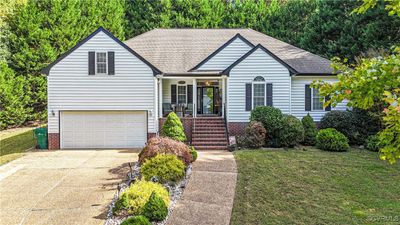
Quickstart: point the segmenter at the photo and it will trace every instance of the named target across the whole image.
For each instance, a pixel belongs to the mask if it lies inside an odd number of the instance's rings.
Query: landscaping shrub
[[[151,225],[151,224],[148,218],[147,218],[144,216],[141,215],[137,216],[131,217],[122,222],[121,225]]]
[[[326,128],[328,129],[323,129],[318,132],[316,140],[317,145],[316,146],[322,150],[329,151],[335,151],[339,152],[340,151],[347,151],[349,148],[348,140],[345,135],[333,128]]]
[[[150,139],[149,139],[147,144],[139,154],[139,163],[141,164],[147,159],[152,158],[159,154],[171,154],[175,155],[187,165],[189,165],[193,160],[192,154],[190,152],[189,147],[185,144],[167,137],[154,137]]]
[[[294,116],[290,115],[284,115],[283,119],[281,121],[281,126],[279,130],[277,132],[277,138],[276,143],[278,147],[292,147],[298,144],[302,141],[303,141],[304,135],[304,129],[302,124],[301,121]]]
[[[239,141],[241,146],[251,148],[258,148],[262,147],[265,143],[266,133],[267,133],[265,128],[264,127],[261,122],[256,122],[254,121],[249,123],[245,130],[245,134],[243,138],[242,136]]]
[[[312,117],[308,114],[302,118],[302,123],[304,131],[304,139],[302,143],[305,145],[310,146],[314,146],[316,143],[316,136],[318,132],[316,126],[316,125]]]
[[[195,146],[189,146],[189,149],[192,156],[192,162],[195,162],[197,160],[198,154],[194,147]]]
[[[262,123],[267,132],[266,139],[266,144],[270,146],[277,146],[277,131],[279,130],[283,116],[282,112],[278,109],[270,106],[260,106],[258,107],[257,107],[251,111],[250,121],[257,121]]]
[[[373,151],[378,152],[381,147],[382,147],[379,140],[379,136],[377,135],[372,135],[368,137],[365,143],[365,148],[371,151]]]
[[[162,128],[161,134],[164,136],[169,137],[175,140],[180,141],[186,141],[186,137],[185,135],[183,126],[181,121],[177,115],[173,112],[169,113],[167,118]]]
[[[142,214],[145,204],[149,201],[150,195],[154,192],[161,198],[162,198],[167,206],[168,207],[170,201],[168,192],[161,184],[143,180],[135,182],[121,194],[115,205],[114,212],[117,213],[125,212],[129,214],[133,214],[138,215]]]
[[[152,221],[161,221],[165,219],[167,217],[168,213],[168,208],[162,198],[161,198],[154,192],[153,192],[150,197],[148,202],[144,205],[143,215],[148,218]]]
[[[145,180],[149,180],[154,177],[161,183],[170,182],[174,182],[178,181],[184,177],[185,173],[185,164],[174,155],[169,154],[163,155],[165,154],[160,154],[152,158],[146,160],[141,167],[141,174]]]
[[[327,113],[321,120],[320,125],[320,129],[334,128],[344,134],[348,139],[350,144],[364,144],[369,135],[374,135],[382,129],[382,124],[379,116],[365,110],[355,109],[351,111],[332,111]]]

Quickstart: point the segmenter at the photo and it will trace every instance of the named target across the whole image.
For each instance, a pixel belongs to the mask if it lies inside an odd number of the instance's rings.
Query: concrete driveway
[[[136,161],[138,150],[60,150],[56,151],[31,152],[21,158],[0,167],[0,224],[8,225],[19,224],[55,224],[59,225],[70,224],[84,225],[103,224],[108,206],[115,192],[117,184],[124,179],[128,169],[127,163]]]

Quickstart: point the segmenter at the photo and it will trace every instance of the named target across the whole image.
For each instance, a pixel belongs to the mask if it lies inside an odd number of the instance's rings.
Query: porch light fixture
[[[55,116],[55,113],[53,109],[51,112],[52,117],[53,116]]]

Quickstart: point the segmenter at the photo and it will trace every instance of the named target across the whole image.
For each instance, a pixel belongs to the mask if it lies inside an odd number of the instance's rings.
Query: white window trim
[[[95,75],[107,75],[108,73],[108,52],[106,51],[95,51]],[[106,65],[106,69],[105,73],[98,73],[97,66],[98,65],[97,58],[97,54],[99,53],[104,53],[106,54],[105,59],[106,59],[105,63]]]
[[[314,109],[314,88],[311,88],[311,111],[317,112],[321,112],[325,111],[325,108],[322,104],[322,109]],[[323,98],[322,102],[324,105],[325,100]]]
[[[188,89],[186,84],[177,84],[176,93],[177,98],[176,101],[177,99],[177,104],[187,104],[188,100],[188,92],[187,88]],[[179,103],[179,86],[184,86],[186,91],[185,92],[185,103]]]
[[[264,101],[264,106],[266,106],[266,81],[253,81],[252,84],[252,97],[251,95],[252,101],[252,109],[254,109],[254,84],[264,84],[264,97],[263,95]]]

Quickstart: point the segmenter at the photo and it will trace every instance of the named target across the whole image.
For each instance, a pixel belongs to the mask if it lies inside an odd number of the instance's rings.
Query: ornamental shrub
[[[154,192],[163,199],[168,208],[170,201],[168,192],[161,184],[143,180],[135,182],[120,195],[119,198],[115,204],[113,211],[118,214],[130,214],[139,215],[143,213],[144,207],[148,201],[150,197],[150,195]]]
[[[159,154],[171,154],[175,155],[184,162],[186,166],[190,164],[193,160],[192,154],[190,152],[189,147],[185,144],[167,137],[154,137],[149,139],[147,144],[139,154],[139,164],[143,164],[146,159],[152,158]]]
[[[272,146],[274,147],[278,145],[277,143],[277,139],[278,135],[277,133],[281,125],[281,120],[283,119],[283,115],[280,109],[275,108],[270,106],[259,106],[257,107],[251,111],[250,121],[257,121],[262,123],[267,132],[266,139],[266,143],[268,146]]]
[[[365,148],[371,151],[378,152],[381,147],[382,149],[382,145],[380,143],[379,139],[379,135],[372,135],[368,137],[365,143]]]
[[[192,162],[195,162],[197,160],[198,154],[194,147],[195,146],[189,146],[189,149],[192,156]]]
[[[304,129],[302,124],[300,120],[294,116],[290,115],[284,115],[283,119],[281,121],[281,126],[279,130],[277,132],[277,146],[280,147],[292,147],[298,144],[303,141],[304,135]]]
[[[308,114],[302,118],[302,123],[304,131],[304,139],[302,143],[305,145],[310,146],[314,146],[316,143],[316,136],[318,132],[316,126],[316,125],[312,117]]]
[[[186,141],[186,137],[185,135],[183,126],[181,121],[177,115],[173,112],[169,113],[167,118],[162,128],[161,134],[164,136],[169,137],[175,140],[180,141]]]
[[[148,218],[152,221],[161,221],[165,219],[167,217],[168,213],[168,208],[162,198],[161,198],[154,192],[153,192],[150,197],[148,202],[144,205],[143,215]]]
[[[266,130],[262,124],[261,122],[256,122],[254,121],[249,123],[245,130],[245,134],[244,137],[242,137],[240,142],[242,146],[250,148],[259,148],[263,146],[265,144]]]
[[[369,135],[374,135],[382,129],[382,123],[380,117],[366,110],[358,109],[354,109],[351,111],[331,111],[326,114],[321,120],[320,125],[320,129],[330,128],[334,128],[344,134],[348,139],[350,144],[357,144],[359,145],[364,144]]]
[[[155,157],[146,160],[141,167],[141,174],[145,180],[150,180],[154,177],[161,183],[170,182],[174,182],[178,181],[184,177],[185,173],[185,164],[174,155],[169,154],[163,155],[165,154],[160,154]]]
[[[150,221],[149,220],[149,219],[142,215],[137,216],[131,217],[122,222],[121,225],[151,225]]]
[[[316,145],[319,149],[327,151],[337,151],[335,152],[345,151],[349,150],[349,147],[348,140],[345,135],[333,128],[326,128],[328,129],[323,129],[318,132],[316,139]]]

